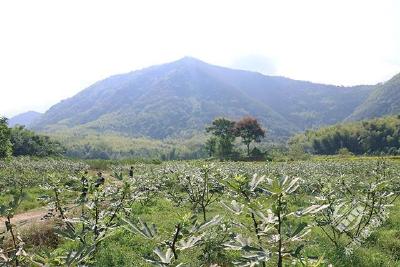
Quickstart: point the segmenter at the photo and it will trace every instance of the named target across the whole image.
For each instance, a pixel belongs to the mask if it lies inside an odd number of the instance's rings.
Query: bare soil
[[[39,221],[43,216],[47,214],[47,210],[43,209],[39,209],[41,210],[35,210],[17,214],[12,218],[11,219],[11,223],[16,224],[24,224]],[[2,217],[0,217],[0,228],[6,227],[5,226],[4,222],[6,221],[6,218]]]

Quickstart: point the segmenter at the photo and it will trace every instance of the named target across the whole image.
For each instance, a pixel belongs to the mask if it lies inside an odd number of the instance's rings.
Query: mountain
[[[382,84],[377,85],[375,89],[369,96],[353,113],[347,120],[351,121],[385,116],[386,115],[400,114],[400,74],[398,74],[388,81]]]
[[[39,119],[42,114],[43,113],[41,113],[34,111],[29,111],[17,115],[9,119],[8,123],[10,127],[14,127],[16,125],[24,125],[28,127],[36,120]]]
[[[204,132],[204,127],[217,117],[225,117],[236,119],[246,115],[256,116],[268,130],[268,135],[274,137],[287,137],[294,133],[308,128],[340,122],[353,113],[357,106],[364,102],[374,87],[370,86],[341,87],[294,80],[282,77],[268,76],[253,72],[226,68],[208,64],[194,58],[186,57],[177,61],[110,77],[94,84],[76,95],[53,106],[33,125],[34,129],[47,132],[60,132],[64,131],[110,133],[134,137],[147,137],[158,139],[188,137],[200,132]]]

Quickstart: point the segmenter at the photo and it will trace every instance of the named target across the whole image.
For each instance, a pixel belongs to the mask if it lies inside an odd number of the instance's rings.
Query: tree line
[[[385,154],[396,155],[400,155],[400,115],[393,116],[370,120],[344,124],[340,124],[311,131],[310,130],[296,136],[290,140],[290,145],[295,146],[301,146],[307,152],[317,154],[330,155],[337,154],[342,151],[345,150],[357,155],[365,154],[372,155],[380,155]]]
[[[11,156],[20,156],[24,155],[33,156],[43,157],[48,156],[59,156],[65,154],[65,149],[59,142],[51,140],[48,136],[39,135],[27,129],[23,126],[18,125],[12,128],[8,128],[8,119],[0,116],[0,158],[5,158]]]
[[[255,117],[246,116],[237,121],[230,120],[225,118],[218,118],[214,120],[210,126],[206,127],[206,132],[213,135],[206,141],[206,148],[210,156],[216,156],[221,159],[234,158],[234,142],[237,137],[241,138],[241,142],[247,147],[247,157],[258,156],[262,153],[255,148],[250,152],[250,144],[253,142],[260,142],[265,135],[266,131],[261,126]]]

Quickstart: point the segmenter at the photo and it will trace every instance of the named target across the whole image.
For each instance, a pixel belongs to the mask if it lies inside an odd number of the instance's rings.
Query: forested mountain
[[[357,120],[371,118],[379,117],[383,116],[388,115],[400,114],[400,74],[398,74],[388,81],[382,84],[377,85],[373,92],[369,96],[364,103],[363,102],[347,120]]]
[[[29,126],[43,114],[35,111],[29,111],[17,115],[9,119],[8,123],[10,127],[14,127],[16,125],[23,125],[28,127]]]
[[[282,77],[268,76],[253,72],[232,69],[211,65],[196,59],[186,57],[177,61],[107,78],[94,84],[76,95],[53,106],[33,125],[34,129],[50,132],[60,132],[73,129],[80,132],[91,131],[91,132],[121,134],[125,136],[146,137],[157,139],[185,137],[204,131],[204,127],[216,117],[224,116],[233,119],[248,115],[256,116],[268,131],[268,135],[275,137],[287,137],[294,133],[308,128],[340,122],[353,113],[357,106],[364,102],[373,88],[372,86],[341,87],[294,80]]]

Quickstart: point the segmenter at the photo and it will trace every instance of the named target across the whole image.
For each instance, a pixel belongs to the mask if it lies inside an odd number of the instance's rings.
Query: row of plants
[[[377,161],[337,162],[299,162],[288,164],[277,163],[269,164],[246,163],[171,162],[159,164],[114,165],[105,180],[93,175],[85,164],[67,161],[31,161],[27,159],[18,159],[13,161],[1,163],[0,180],[6,189],[2,191],[11,197],[7,202],[1,203],[0,214],[5,220],[5,228],[1,241],[0,262],[7,266],[82,266],[86,265],[103,266],[101,261],[109,242],[117,236],[132,236],[129,249],[141,251],[142,247],[150,248],[135,259],[137,265],[172,266],[284,266],[293,264],[299,266],[325,266],[338,263],[332,254],[341,254],[343,260],[351,265],[353,253],[364,246],[371,234],[385,224],[396,201],[400,190],[398,172],[400,167],[393,162]],[[33,185],[42,187],[44,194],[39,198],[50,208],[43,220],[55,220],[56,233],[61,239],[56,249],[42,249],[37,251],[24,242],[24,236],[19,235],[18,226],[12,223],[12,218],[19,205],[24,201],[24,191]],[[174,214],[164,218],[163,212],[156,207],[161,203]],[[318,238],[322,238],[330,245],[327,250],[319,248]],[[13,177],[18,182],[6,184],[7,177]],[[168,219],[168,226],[161,222]],[[15,167],[21,165],[21,170]]]

